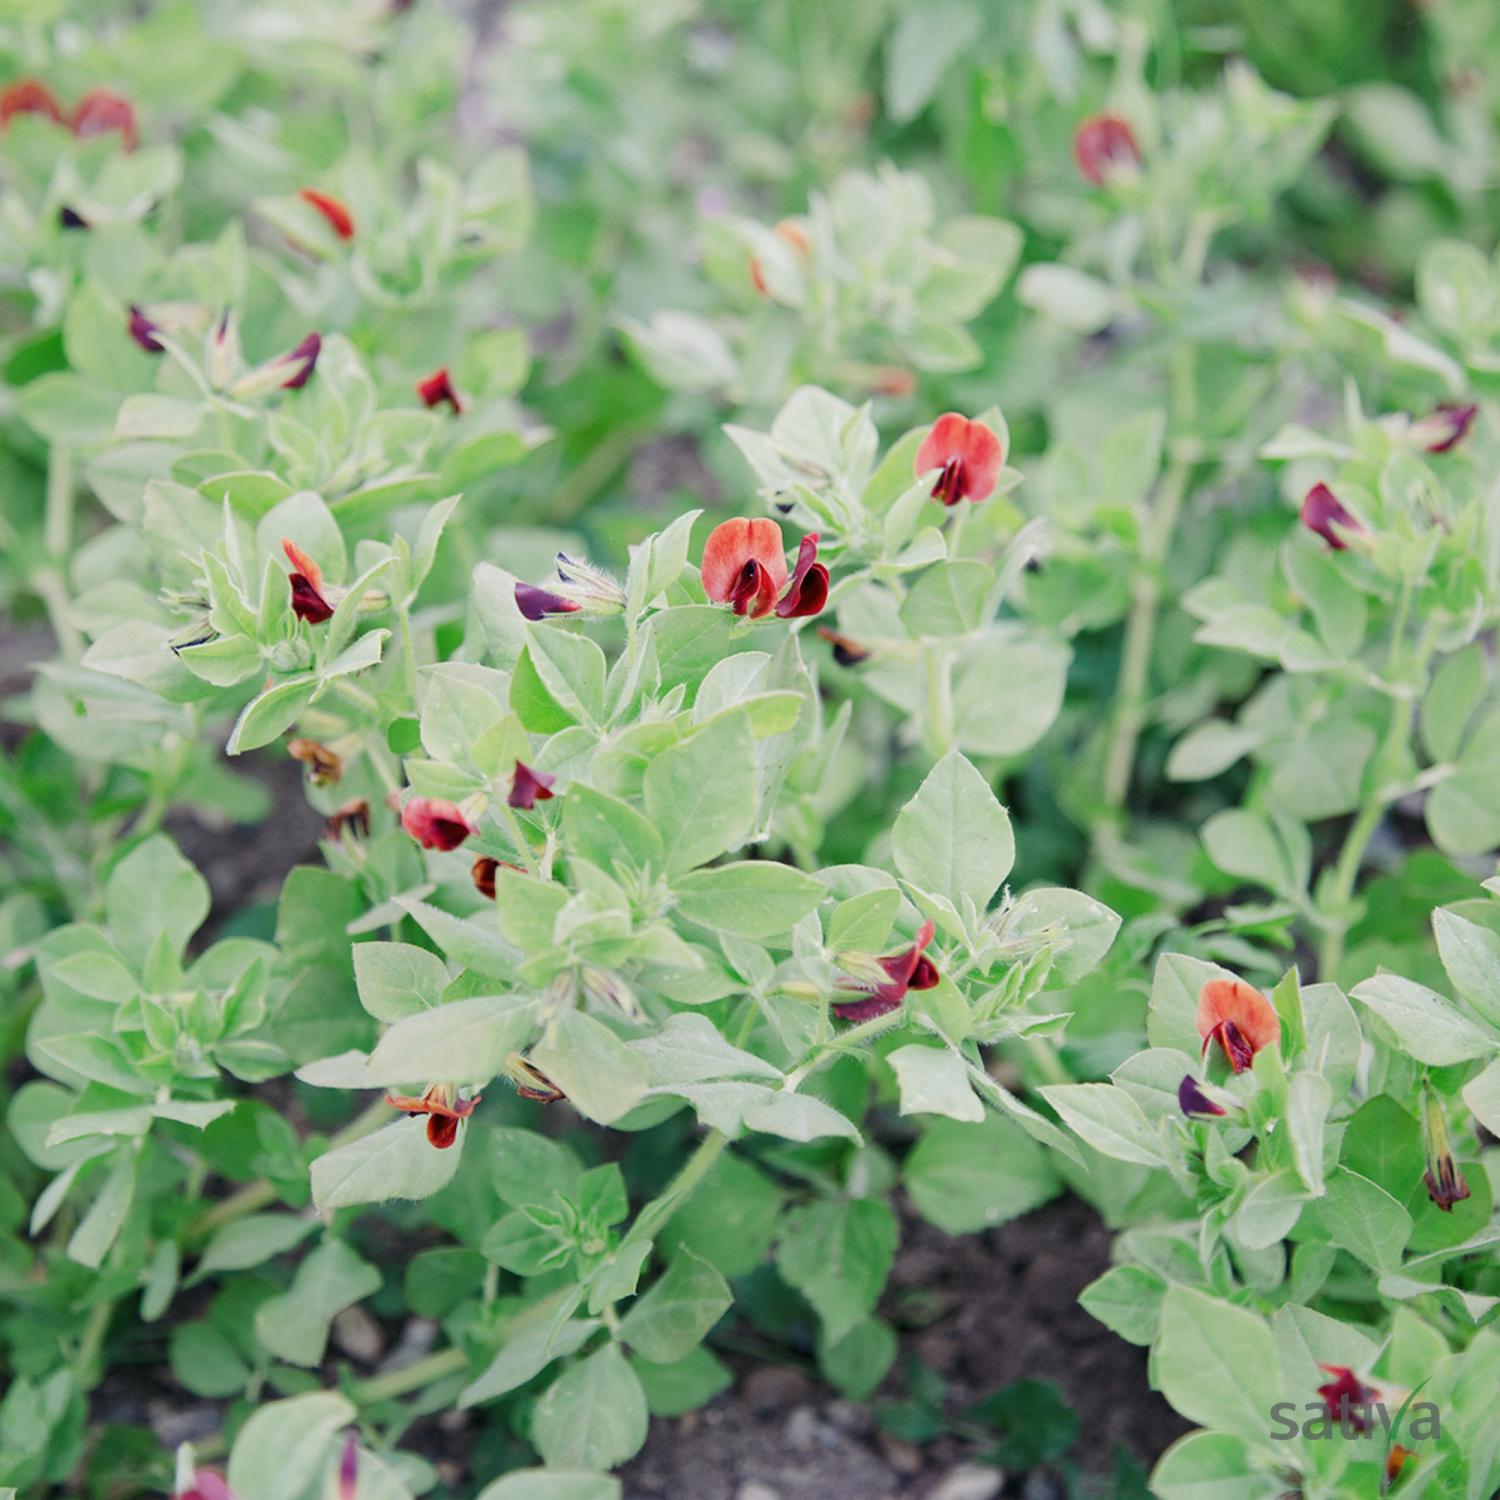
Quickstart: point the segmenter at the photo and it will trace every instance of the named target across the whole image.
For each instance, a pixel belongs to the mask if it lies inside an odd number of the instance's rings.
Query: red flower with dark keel
[[[355,228],[353,217],[346,205],[339,199],[314,188],[304,186],[296,195],[322,216],[339,239],[346,242],[354,238]]]
[[[462,414],[463,407],[452,383],[448,367],[442,367],[418,382],[415,388],[419,397],[429,409],[445,403],[449,405],[454,415]]]
[[[966,499],[978,503],[994,492],[1005,458],[1004,446],[999,436],[984,423],[964,417],[961,413],[949,412],[939,417],[933,424],[916,455],[915,472],[918,477],[936,471],[937,476],[931,495],[948,507]]]
[[[1218,1043],[1233,1072],[1239,1073],[1249,1069],[1257,1052],[1280,1041],[1280,1021],[1273,1006],[1259,991],[1237,979],[1214,979],[1202,986],[1195,1022],[1206,1054],[1212,1044]]]
[[[330,619],[335,610],[324,593],[325,584],[320,566],[290,539],[282,538],[283,549],[294,570],[289,575],[293,612],[301,619],[310,624],[322,623]]]
[[[837,982],[840,990],[858,992],[862,998],[834,1002],[832,1008],[838,1019],[859,1022],[887,1014],[900,1007],[909,989],[924,990],[936,986],[940,979],[939,971],[924,952],[934,936],[935,924],[929,918],[909,947],[889,956],[847,955],[841,961],[847,973]]]
[[[522,810],[532,810],[538,800],[551,800],[555,794],[551,789],[556,779],[555,775],[534,770],[517,759],[510,793],[507,800],[509,807]]]
[[[705,542],[700,574],[706,596],[714,602],[729,604],[737,614],[757,620],[773,612],[782,619],[817,615],[827,602],[830,578],[827,567],[816,561],[819,535],[811,532],[801,539],[796,566],[789,577],[781,528],[771,519],[735,517],[716,526]]]
[[[426,1132],[429,1143],[437,1149],[446,1149],[452,1146],[457,1138],[459,1122],[467,1118],[482,1100],[478,1095],[466,1100],[460,1098],[450,1084],[432,1084],[421,1097],[386,1095],[386,1102],[403,1113],[427,1116]]]
[[[1471,1191],[1458,1166],[1452,1147],[1444,1107],[1435,1092],[1430,1087],[1425,1090],[1423,1119],[1426,1162],[1423,1180],[1431,1200],[1442,1212],[1451,1213],[1455,1204],[1469,1198]]]
[[[1223,1117],[1227,1114],[1226,1108],[1211,1097],[1192,1075],[1184,1075],[1178,1090],[1178,1101],[1182,1114],[1191,1119],[1209,1119]]]
[[[1300,518],[1303,525],[1319,537],[1333,550],[1347,550],[1350,538],[1363,536],[1364,528],[1355,516],[1344,506],[1326,483],[1318,482],[1308,491],[1301,506]]]
[[[402,828],[424,848],[446,852],[457,848],[477,830],[457,804],[447,800],[420,796],[410,799],[401,810]]]
[[[1104,186],[1121,173],[1131,171],[1139,167],[1142,157],[1131,127],[1122,117],[1108,112],[1083,120],[1076,129],[1073,146],[1074,156],[1080,175],[1094,187]]]

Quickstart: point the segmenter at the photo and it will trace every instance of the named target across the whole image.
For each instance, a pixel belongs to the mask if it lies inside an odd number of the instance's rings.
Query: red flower
[[[517,607],[527,620],[538,621],[549,615],[576,612],[583,606],[541,587],[518,581],[514,588]]]
[[[128,331],[131,337],[145,353],[162,353],[164,348],[158,337],[162,330],[159,325],[151,320],[139,305],[132,304],[129,309]]]
[[[819,637],[830,644],[834,659],[841,667],[852,668],[868,659],[870,650],[852,639],[826,627],[821,626],[815,631]]]
[[[454,850],[477,830],[456,804],[450,801],[419,796],[411,799],[402,807],[401,818],[403,829],[424,848],[446,851]]]
[[[1462,440],[1478,415],[1479,408],[1477,404],[1442,403],[1425,418],[1413,425],[1426,452],[1435,454],[1447,452]]]
[[[355,224],[351,214],[345,204],[337,198],[310,187],[304,187],[298,191],[297,196],[317,211],[328,223],[337,237],[344,242],[354,238]]]
[[[455,415],[461,414],[463,409],[446,367],[442,367],[417,383],[415,388],[420,398],[428,408],[433,408],[442,403],[447,402]]]
[[[1334,1378],[1330,1381],[1317,1387],[1317,1393],[1324,1401],[1328,1417],[1342,1427],[1347,1427],[1354,1432],[1362,1433],[1369,1430],[1369,1408],[1381,1399],[1379,1391],[1363,1384],[1349,1367],[1319,1363],[1319,1368]]]
[[[1254,1055],[1266,1046],[1280,1042],[1280,1021],[1271,1003],[1254,988],[1237,979],[1207,981],[1200,993],[1196,1021],[1205,1055],[1212,1043],[1217,1042],[1235,1073],[1250,1069]]]
[[[1344,507],[1327,484],[1319,482],[1308,491],[1301,506],[1300,517],[1302,524],[1321,538],[1332,550],[1346,550],[1348,546],[1345,536],[1362,536],[1365,530],[1355,516]]]
[[[953,411],[937,418],[915,456],[915,471],[918,476],[936,470],[939,475],[931,493],[933,498],[951,506],[966,498],[975,502],[982,501],[994,492],[1005,457],[1003,442],[989,427]]]
[[[811,617],[820,613],[828,599],[830,576],[827,567],[816,561],[819,533],[805,534],[799,544],[798,559],[785,592],[775,607],[775,614],[781,618]]]
[[[4,130],[15,116],[25,114],[40,114],[58,123],[63,123],[62,110],[56,97],[45,83],[33,78],[24,78],[12,82],[0,91],[0,131]]]
[[[1189,1118],[1197,1119],[1223,1117],[1228,1113],[1225,1107],[1211,1098],[1191,1075],[1185,1075],[1181,1081],[1178,1091],[1179,1106],[1183,1114]]]
[[[705,542],[701,571],[705,593],[711,601],[730,604],[736,613],[758,619],[774,611],[782,619],[814,615],[822,609],[828,597],[829,575],[825,565],[815,562],[819,536],[810,532],[800,543],[796,568],[789,580],[780,525],[769,519],[735,517],[716,526]]]
[[[1080,123],[1075,133],[1073,146],[1075,161],[1081,175],[1093,186],[1104,186],[1119,170],[1137,167],[1141,161],[1141,153],[1129,124],[1120,116],[1104,113],[1087,119]]]
[[[283,550],[294,568],[289,577],[292,607],[297,617],[311,624],[322,623],[330,618],[335,610],[324,594],[324,579],[319,565],[292,541],[282,538]]]
[[[419,1097],[386,1095],[386,1102],[403,1113],[427,1116],[426,1134],[430,1144],[439,1150],[451,1147],[457,1138],[459,1122],[469,1116],[481,1101],[480,1095],[467,1100],[459,1099],[450,1084],[433,1084]]]
[[[512,788],[508,797],[508,805],[512,808],[531,811],[538,800],[550,800],[555,795],[551,789],[556,779],[555,775],[534,770],[516,759]]]
[[[929,919],[923,926],[911,946],[895,954],[872,959],[865,955],[854,955],[843,960],[850,973],[839,981],[840,989],[862,993],[863,999],[833,1003],[833,1012],[839,1019],[858,1022],[884,1015],[899,1007],[909,989],[930,989],[939,982],[940,976],[934,964],[923,953],[936,932],[934,922]]]
[[[133,106],[124,96],[105,88],[97,88],[84,95],[75,106],[70,123],[75,135],[81,138],[88,138],[114,131],[120,133],[124,151],[133,151],[138,143],[136,119]]]

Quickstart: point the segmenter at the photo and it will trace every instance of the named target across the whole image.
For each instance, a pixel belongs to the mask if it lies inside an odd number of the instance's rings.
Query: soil
[[[1148,1385],[1145,1351],[1121,1341],[1077,1305],[1078,1292],[1109,1266],[1109,1233],[1086,1204],[1068,1197],[982,1235],[955,1237],[909,1217],[882,1311],[899,1325],[905,1305],[917,1294],[929,1309],[923,1327],[903,1335],[901,1356],[877,1396],[903,1397],[905,1356],[911,1353],[948,1382],[945,1408],[949,1415],[1020,1379],[1053,1382],[1080,1417],[1080,1434],[1067,1459],[1085,1474],[1102,1476],[1113,1470],[1120,1449],[1146,1468],[1187,1426]],[[879,1432],[871,1405],[848,1403],[797,1367],[762,1364],[745,1372],[732,1390],[701,1410],[676,1420],[655,1420],[644,1452],[623,1472],[626,1500],[823,1500],[919,1497],[923,1500],[990,1500],[1000,1495],[1042,1500],[1065,1493],[1060,1478],[1043,1470],[1006,1476],[981,1462],[981,1448],[945,1434],[920,1448]]]

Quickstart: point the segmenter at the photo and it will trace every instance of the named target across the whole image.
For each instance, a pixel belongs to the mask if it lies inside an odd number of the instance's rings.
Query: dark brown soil
[[[914,1295],[929,1307],[922,1328],[903,1335],[903,1352],[880,1395],[903,1396],[903,1356],[914,1355],[948,1382],[946,1409],[950,1417],[984,1396],[1020,1380],[1053,1381],[1080,1416],[1080,1433],[1068,1460],[1082,1470],[1099,1476],[1112,1471],[1119,1448],[1147,1467],[1187,1426],[1148,1385],[1145,1352],[1118,1339],[1077,1305],[1078,1291],[1108,1267],[1109,1234],[1088,1206],[1070,1197],[980,1236],[954,1237],[913,1218],[908,1219],[883,1310],[897,1323]],[[883,1436],[870,1406],[848,1403],[797,1368],[761,1365],[710,1406],[680,1419],[655,1421],[644,1453],[624,1472],[626,1500],[819,1500],[939,1497],[943,1500],[989,1500],[1000,1493],[1040,1500],[1063,1492],[1045,1473],[1008,1476],[1000,1487],[975,1461],[981,1449],[947,1434],[919,1447]]]

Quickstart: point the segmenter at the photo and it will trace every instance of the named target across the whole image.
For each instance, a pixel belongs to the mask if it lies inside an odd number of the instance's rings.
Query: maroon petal
[[[129,309],[128,331],[131,337],[143,351],[150,353],[162,353],[164,348],[157,336],[160,331],[159,327],[147,317],[143,310],[137,305],[132,304]]]
[[[429,409],[444,403],[448,404],[455,415],[460,414],[463,409],[446,367],[442,367],[416,384],[416,390],[420,398]]]
[[[414,797],[402,808],[401,819],[404,830],[425,848],[449,852],[458,847],[476,830],[456,804],[444,799]]]
[[[1362,535],[1363,528],[1353,514],[1346,509],[1326,483],[1319,482],[1310,489],[1304,499],[1300,513],[1301,523],[1321,538],[1332,550],[1348,550],[1347,535]]]
[[[774,611],[780,618],[791,618],[813,616],[820,613],[827,601],[830,577],[826,566],[816,562],[819,539],[819,533],[809,533],[802,538],[794,571],[786,589]]]
[[[333,615],[334,611],[322,594],[302,573],[289,574],[292,608],[297,617],[311,624],[326,622]]]
[[[1204,1040],[1203,1049],[1204,1054],[1213,1042],[1218,1042],[1233,1072],[1241,1073],[1251,1069],[1254,1057],[1254,1050],[1234,1021],[1224,1020],[1214,1027]]]
[[[1437,407],[1428,421],[1438,429],[1438,437],[1426,445],[1426,451],[1434,454],[1447,452],[1463,439],[1477,416],[1479,409],[1478,404],[1462,404],[1444,403]]]
[[[893,996],[883,989],[857,1000],[835,1002],[831,1007],[834,1015],[842,1021],[861,1022],[885,1015],[900,1008],[904,997],[904,986],[901,992]]]
[[[1190,1118],[1223,1117],[1227,1112],[1225,1108],[1214,1101],[1205,1093],[1191,1075],[1185,1075],[1179,1085],[1178,1094],[1179,1107],[1184,1115]]]
[[[290,390],[299,389],[306,385],[314,370],[321,350],[321,335],[312,331],[296,346],[278,360],[278,364],[289,368],[291,372],[281,383],[281,388]]]
[[[514,809],[531,810],[538,800],[549,800],[555,795],[551,789],[556,779],[555,775],[533,770],[518,759],[515,763],[515,770],[512,788],[508,798],[508,805]]]
[[[581,608],[579,604],[538,586],[518,581],[515,587],[516,603],[523,616],[529,620],[538,621],[549,615],[575,612]]]
[[[338,1500],[355,1500],[358,1486],[358,1451],[355,1433],[350,1430],[341,1456],[338,1483]],[[429,1139],[431,1134],[429,1125]]]

